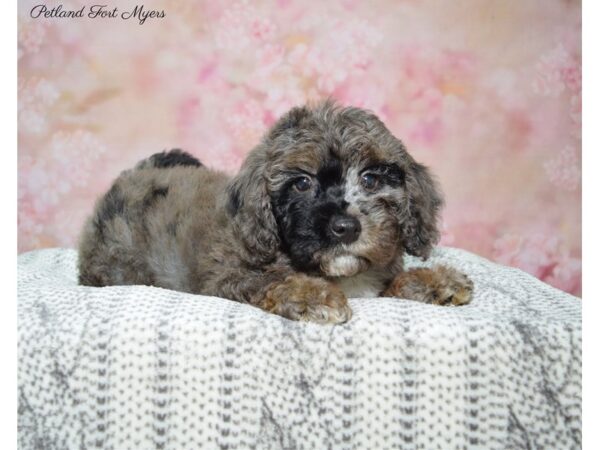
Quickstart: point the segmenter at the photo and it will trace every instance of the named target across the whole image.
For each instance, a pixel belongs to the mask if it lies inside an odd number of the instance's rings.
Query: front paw
[[[439,305],[464,305],[470,303],[472,298],[473,284],[471,280],[464,274],[452,268],[445,266],[436,266],[430,269],[426,268],[413,269],[397,275],[388,288],[383,292],[382,296],[396,297],[409,299]]]
[[[265,310],[292,320],[309,321],[320,323],[331,323],[335,324],[347,322],[353,315],[343,291],[335,285],[325,280],[300,274],[295,274],[287,277],[284,281],[273,283],[267,291],[260,305]]]

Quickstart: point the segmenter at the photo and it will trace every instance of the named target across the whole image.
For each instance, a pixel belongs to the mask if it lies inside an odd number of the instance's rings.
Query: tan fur
[[[385,297],[394,297],[405,298],[418,301],[440,305],[452,305],[456,306],[466,304],[470,302],[473,288],[473,283],[463,274],[452,268],[444,266],[436,266],[430,269],[426,268],[414,269],[401,273],[395,277],[388,287],[381,295]]]
[[[319,278],[312,277],[302,274],[289,275],[283,282],[276,282],[269,286],[265,295],[258,304],[263,309],[290,319],[297,320],[311,321],[321,323],[343,323],[351,318],[352,313],[342,290],[335,284]]]

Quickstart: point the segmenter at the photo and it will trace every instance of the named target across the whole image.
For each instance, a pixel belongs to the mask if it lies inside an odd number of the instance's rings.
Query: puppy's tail
[[[174,149],[154,154],[148,158],[141,161],[135,166],[136,169],[159,168],[169,168],[177,166],[182,166],[203,167],[203,164],[199,160],[188,153],[178,149]]]

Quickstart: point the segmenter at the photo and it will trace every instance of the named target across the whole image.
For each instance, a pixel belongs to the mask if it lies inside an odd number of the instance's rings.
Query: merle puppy
[[[177,150],[153,155],[119,176],[109,191],[100,199],[82,234],[79,252],[80,284],[94,286],[144,284],[198,294],[217,296],[248,303],[286,318],[327,323],[342,323],[352,316],[346,297],[395,297],[443,305],[461,305],[470,302],[473,284],[466,276],[447,266],[403,270],[404,253],[426,258],[438,240],[437,216],[443,200],[426,167],[416,162],[376,116],[364,110],[326,102],[313,107],[294,107],[266,133],[261,143],[250,152],[239,173],[233,178],[206,168],[190,155]]]

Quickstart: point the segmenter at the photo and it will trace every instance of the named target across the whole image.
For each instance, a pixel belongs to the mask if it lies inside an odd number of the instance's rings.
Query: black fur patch
[[[144,209],[152,206],[159,198],[163,198],[167,196],[169,189],[168,187],[153,187],[145,196],[143,200],[143,205]]]
[[[340,161],[336,159],[331,159],[324,167],[320,168],[317,174],[317,179],[322,190],[326,190],[333,186],[340,186],[342,182],[343,169]]]
[[[235,217],[241,205],[240,194],[238,189],[234,188],[230,188],[228,194],[228,199],[226,207],[227,211],[230,215],[230,216]]]
[[[152,196],[155,197],[164,197],[168,194],[169,188],[167,187],[162,187],[160,188],[154,188],[152,191]]]
[[[157,168],[166,168],[178,166],[185,166],[202,167],[203,165],[199,160],[188,153],[178,149],[174,149],[167,152],[166,151],[152,155],[150,158],[153,166]]]
[[[318,264],[313,258],[314,254],[320,250],[339,244],[339,239],[331,232],[329,224],[333,216],[345,214],[347,203],[344,199],[342,166],[338,160],[333,160],[318,171],[313,189],[306,192],[299,192],[292,187],[296,179],[292,177],[279,191],[274,193],[272,199],[272,207],[279,230],[283,249],[290,257],[292,264],[296,269],[309,272],[318,270]]]
[[[94,222],[101,235],[103,234],[106,224],[117,216],[123,215],[125,210],[125,200],[122,191],[117,185],[113,185],[104,197],[96,215]]]
[[[381,176],[384,183],[392,187],[397,187],[405,185],[405,172],[396,164],[377,164],[379,165],[372,166],[366,169],[363,173],[368,172],[377,174]]]

